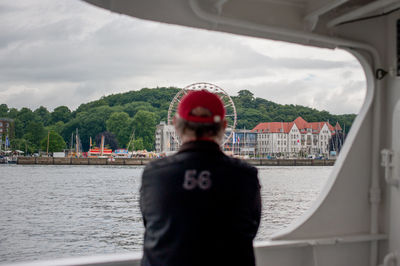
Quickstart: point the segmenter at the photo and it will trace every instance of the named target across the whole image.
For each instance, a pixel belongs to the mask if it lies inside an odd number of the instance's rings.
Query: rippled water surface
[[[109,253],[136,251],[140,250],[143,239],[143,227],[138,203],[139,197],[140,177],[144,167],[92,166],[38,166],[0,165],[0,263]],[[262,221],[256,240],[265,240],[274,232],[285,227],[310,207],[325,183],[332,167],[259,167],[259,176],[262,187],[263,207]]]

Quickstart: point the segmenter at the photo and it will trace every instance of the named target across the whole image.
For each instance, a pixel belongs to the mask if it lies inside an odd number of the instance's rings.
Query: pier
[[[66,158],[44,157],[18,157],[17,164],[24,165],[145,165],[152,160],[158,160],[154,158],[116,158],[112,160],[105,158]],[[331,159],[329,160],[303,159],[246,159],[245,161],[252,165],[257,166],[333,166],[335,161]]]

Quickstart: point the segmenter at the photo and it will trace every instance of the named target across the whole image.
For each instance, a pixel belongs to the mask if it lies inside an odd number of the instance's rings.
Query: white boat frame
[[[400,168],[400,79],[397,75],[398,65],[398,43],[397,22],[400,18],[400,0],[214,0],[148,0],[144,1],[136,0],[129,1],[117,0],[85,0],[88,2],[112,11],[151,20],[219,31],[284,41],[320,47],[346,49],[358,59],[364,70],[367,82],[367,95],[363,106],[354,123],[327,183],[319,197],[309,211],[287,228],[272,236],[270,241],[255,244],[257,265],[278,265],[282,266],[305,265],[325,266],[342,265],[362,266],[369,265],[400,265],[400,192],[399,188]],[[140,265],[140,254],[128,254],[90,257],[23,264],[32,265]],[[384,154],[381,168],[381,150]],[[388,184],[384,180],[391,180]]]

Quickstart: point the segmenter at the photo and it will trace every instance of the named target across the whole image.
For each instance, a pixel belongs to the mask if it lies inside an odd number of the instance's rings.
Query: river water
[[[138,203],[139,197],[140,178],[144,167],[112,166],[44,166],[0,165],[0,263],[99,254],[137,251],[141,249],[143,238],[143,227]],[[259,167],[259,176],[262,187],[263,210],[261,223],[256,241],[266,240],[271,234],[285,227],[307,210],[312,204],[326,182],[332,167]]]

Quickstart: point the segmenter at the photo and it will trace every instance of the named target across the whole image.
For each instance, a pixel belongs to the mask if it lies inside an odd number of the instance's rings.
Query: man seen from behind
[[[142,177],[142,186],[140,192],[140,203],[145,229],[142,265],[150,266],[232,265],[256,265],[252,243],[259,227],[261,211],[260,187],[257,175],[257,169],[240,160],[226,156],[220,149],[227,123],[225,117],[225,108],[219,96],[205,90],[199,91],[190,91],[180,102],[174,124],[182,144],[178,152],[171,156],[153,161],[145,167]]]

